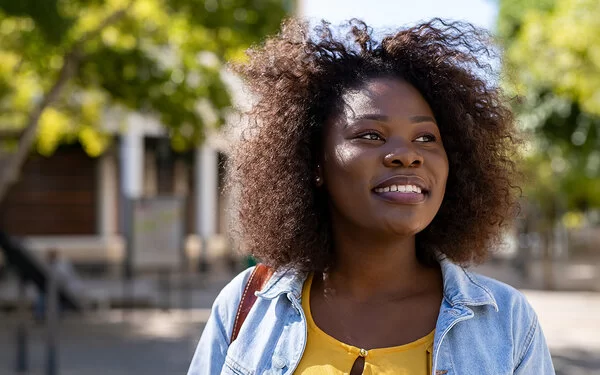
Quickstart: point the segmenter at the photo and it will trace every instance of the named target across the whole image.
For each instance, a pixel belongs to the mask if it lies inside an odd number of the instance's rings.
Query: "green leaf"
[[[123,108],[153,116],[162,122],[173,136],[171,144],[179,150],[192,147],[205,138],[206,128],[220,126],[231,104],[230,94],[220,75],[228,57],[239,56],[240,52],[277,31],[283,18],[292,11],[295,2],[288,0],[87,0],[0,0],[0,128],[23,128],[35,107],[56,83],[65,63],[73,64],[74,70],[51,108],[46,108],[39,123],[37,148],[39,152],[49,155],[63,142],[79,141],[91,156],[103,151],[109,141],[102,127],[102,114],[114,108]]]

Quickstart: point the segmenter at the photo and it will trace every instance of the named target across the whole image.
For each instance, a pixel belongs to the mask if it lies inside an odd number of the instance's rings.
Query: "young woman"
[[[249,63],[239,68],[256,100],[250,114],[251,124],[231,155],[229,186],[239,192],[235,223],[241,246],[269,266],[273,274],[259,292],[237,335],[232,332],[252,269],[246,270],[225,287],[217,299],[187,374],[405,374],[409,375],[476,374],[554,374],[552,362],[536,315],[521,293],[506,285],[471,272],[463,267],[484,260],[515,213],[516,150],[519,143],[512,116],[481,57],[487,56],[488,46],[483,34],[469,25],[435,20],[384,37],[378,41],[367,26],[358,21],[349,22],[347,34],[335,32],[326,23],[312,29],[302,22],[288,21],[280,34],[249,53]]]

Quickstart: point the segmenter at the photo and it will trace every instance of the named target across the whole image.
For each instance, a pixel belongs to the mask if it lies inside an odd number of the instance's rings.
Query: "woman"
[[[230,186],[239,189],[236,223],[238,236],[243,248],[271,267],[274,273],[262,288],[235,338],[233,327],[252,268],[239,275],[219,294],[187,374],[481,374],[554,374],[551,359],[535,314],[521,293],[504,284],[470,272],[463,267],[484,260],[515,212],[515,155],[518,144],[512,116],[497,88],[485,76],[490,68],[478,58],[489,51],[483,34],[468,25],[435,20],[376,40],[367,26],[358,21],[349,22],[349,33],[337,35],[326,23],[312,30],[296,20],[286,23],[281,33],[250,53],[250,62],[238,69],[257,99],[249,115],[253,123],[230,157]]]

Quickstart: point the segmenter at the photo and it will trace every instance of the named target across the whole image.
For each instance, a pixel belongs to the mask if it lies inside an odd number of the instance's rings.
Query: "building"
[[[126,242],[124,237],[123,204],[128,186],[132,181],[140,187],[134,198],[150,198],[160,196],[177,196],[184,200],[185,252],[191,265],[198,264],[201,253],[208,262],[227,255],[230,249],[226,235],[225,195],[219,193],[223,180],[224,143],[215,135],[201,148],[184,153],[174,153],[163,129],[150,119],[135,114],[130,120],[134,133],[116,134],[114,143],[98,158],[89,157],[79,144],[63,145],[49,158],[33,153],[24,165],[19,179],[10,189],[4,201],[0,203],[0,228],[12,236],[20,237],[32,249],[41,255],[49,249],[57,248],[76,265],[87,270],[120,272],[126,252]],[[201,252],[201,237],[209,240],[206,253]],[[139,147],[131,151],[131,137]]]

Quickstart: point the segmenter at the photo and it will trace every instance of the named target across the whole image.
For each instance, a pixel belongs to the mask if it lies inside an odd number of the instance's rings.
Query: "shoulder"
[[[502,333],[502,328],[507,329],[510,334],[509,338],[512,342],[511,346],[515,373],[554,374],[550,353],[536,313],[524,294],[512,287],[497,280],[474,273],[470,273],[475,281],[490,291],[496,300],[497,306],[497,314],[490,314],[490,319],[497,323],[489,326],[496,325]]]
[[[493,307],[493,309],[504,314],[510,310],[517,309],[532,310],[524,295],[513,287],[494,279],[481,275],[469,268],[466,268],[451,262],[443,258],[440,262],[442,269],[442,273],[444,280],[444,296],[451,305],[461,304],[473,307]]]
[[[518,312],[530,314],[534,314],[534,310],[529,303],[526,297],[522,292],[507,284],[497,280],[471,271],[467,271],[471,280],[490,293],[497,305],[498,312],[503,313],[513,313]]]
[[[515,355],[516,358],[521,358],[525,352],[532,344],[534,337],[541,335],[541,330],[536,313],[524,294],[513,287],[509,285],[499,281],[476,273],[470,272],[473,281],[489,291],[495,300],[497,305],[497,313],[488,315],[489,318],[495,322],[492,325],[504,330],[511,332],[511,336],[514,343]]]
[[[254,266],[244,270],[234,277],[220,292],[215,300],[213,306],[219,306],[234,305],[238,305],[246,285],[250,276],[256,267]]]
[[[240,273],[235,277],[220,291],[213,304],[211,313],[212,317],[223,325],[227,331],[227,336],[231,336],[231,331],[233,327],[233,323],[247,282],[255,267],[250,267]]]
[[[456,268],[455,276],[459,285],[455,285],[463,294],[449,301],[455,310],[457,304],[462,304],[467,317],[464,324],[457,324],[452,331],[449,349],[455,356],[462,358],[477,358],[477,363],[466,360],[468,364],[485,368],[481,373],[550,374],[552,366],[545,340],[535,312],[524,294],[511,286],[499,281],[462,268],[463,273]],[[479,348],[486,348],[478,352]]]

